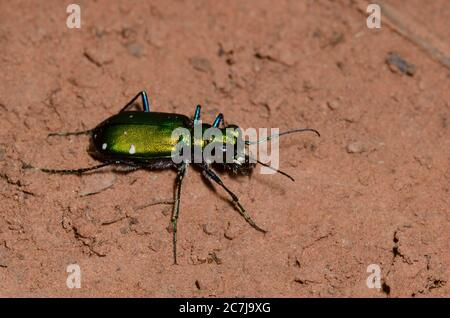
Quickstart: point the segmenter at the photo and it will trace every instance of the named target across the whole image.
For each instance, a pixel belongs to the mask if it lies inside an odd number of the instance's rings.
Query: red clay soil
[[[335,1],[80,1],[82,29],[66,28],[66,1],[0,1],[0,296],[90,296],[227,297],[231,296],[332,297],[411,297],[450,296],[449,270],[450,260],[450,72],[424,51],[383,23],[379,30],[366,28],[366,14],[360,10],[362,1],[339,0]],[[263,175],[256,172],[250,177],[223,177],[259,225],[268,230],[266,236],[254,230],[241,218],[221,189],[206,185],[197,171],[190,169],[184,184],[179,222],[178,265],[173,265],[170,225],[171,205],[144,206],[159,200],[172,200],[176,172],[172,171],[118,173],[111,170],[87,175],[52,175],[24,168],[24,164],[55,168],[81,168],[97,163],[87,153],[88,137],[46,137],[49,132],[89,129],[116,112],[143,88],[149,93],[152,110],[192,115],[196,104],[203,104],[203,120],[211,122],[218,112],[223,112],[228,123],[236,123],[243,127],[316,128],[322,133],[321,139],[309,134],[287,136],[280,140],[280,168],[295,177],[295,183],[280,175]],[[449,45],[450,33],[450,8],[448,0],[395,2],[389,3]],[[385,63],[391,51],[415,66],[414,76],[408,76]],[[67,265],[79,264],[82,276],[80,290],[66,287]],[[380,265],[382,288],[367,288],[368,265]]]

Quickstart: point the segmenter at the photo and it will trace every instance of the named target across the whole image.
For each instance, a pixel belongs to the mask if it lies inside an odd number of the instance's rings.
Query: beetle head
[[[241,128],[234,124],[230,124],[222,129],[223,134],[222,149],[224,156],[224,160],[221,165],[226,169],[231,170],[235,174],[249,175],[253,169],[256,163],[250,162],[250,159],[246,152],[245,143],[243,137]]]

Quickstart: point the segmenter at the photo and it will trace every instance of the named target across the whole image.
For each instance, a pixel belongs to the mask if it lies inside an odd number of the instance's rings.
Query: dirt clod
[[[404,59],[398,54],[393,52],[390,52],[386,58],[386,62],[392,72],[396,73],[399,72],[405,74],[409,76],[413,76],[414,75],[416,71],[416,66],[408,62]]]
[[[210,62],[208,59],[201,57],[193,57],[189,59],[189,61],[193,68],[198,71],[208,73],[212,73],[212,67]]]
[[[366,144],[358,141],[359,142],[353,142],[348,144],[346,147],[347,152],[351,154],[355,154],[362,153],[368,150]]]
[[[236,238],[240,233],[240,229],[234,224],[230,222],[229,221],[226,229],[224,233],[224,237],[228,239],[228,240],[232,240]]]

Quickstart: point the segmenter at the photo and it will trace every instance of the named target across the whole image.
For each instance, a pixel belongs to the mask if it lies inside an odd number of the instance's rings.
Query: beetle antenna
[[[249,160],[253,160],[257,162],[257,163],[281,174],[285,176],[291,180],[291,181],[295,182],[295,179],[291,176],[285,172],[275,168],[267,164],[260,161],[256,158],[246,155],[247,156]]]
[[[318,137],[320,137],[320,133],[317,130],[309,128],[306,128],[302,129],[295,129],[288,131],[272,135],[254,142],[250,141],[245,141],[246,146],[247,145],[258,144],[269,141],[270,140],[273,138],[280,137],[280,136],[294,133],[303,132],[311,132],[315,133]]]
[[[255,158],[251,158],[255,160],[259,163],[259,164],[279,173],[285,176],[291,180],[291,181],[295,182],[295,179],[293,177],[286,173],[269,165],[262,162]]]

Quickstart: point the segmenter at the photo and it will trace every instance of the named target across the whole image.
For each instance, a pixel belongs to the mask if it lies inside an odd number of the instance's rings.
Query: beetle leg
[[[174,264],[177,264],[177,254],[176,250],[177,240],[177,223],[179,215],[179,211],[181,195],[182,182],[186,172],[187,165],[188,164],[184,163],[179,166],[178,171],[176,183],[175,195],[173,211],[171,219],[173,232],[173,250]]]
[[[38,168],[34,168],[43,172],[55,174],[81,174],[90,171],[96,170],[112,164],[114,164],[114,162],[107,162],[94,166],[85,168],[73,169],[56,169]]]
[[[221,123],[222,125],[223,126],[224,121],[224,117],[222,113],[219,113],[215,120],[214,121],[212,125],[213,128],[218,128]]]
[[[84,131],[66,132],[56,132],[50,133],[46,136],[48,137],[55,136],[62,136],[79,135],[90,134],[92,130],[84,130]]]
[[[141,91],[120,110],[119,112],[123,112],[124,111],[128,108],[133,105],[136,100],[141,96],[143,107],[144,112],[150,112],[150,108],[147,95],[145,91]]]
[[[219,113],[219,114],[216,118],[213,124],[213,127],[217,127],[216,128],[220,126],[223,128],[226,128],[226,123],[224,117],[222,113]],[[215,123],[217,126],[214,126]],[[217,120],[217,124],[216,123]]]
[[[202,170],[205,176],[209,178],[218,184],[229,194],[232,199],[234,204],[238,207],[238,210],[242,217],[254,228],[259,231],[263,233],[266,233],[267,231],[259,227],[253,220],[239,201],[239,198],[229,189],[225,185],[221,179],[208,165],[204,164],[199,164],[201,165],[198,165]]]
[[[194,120],[194,124],[195,124],[200,120],[201,106],[199,105],[197,105],[196,108],[193,119]]]

